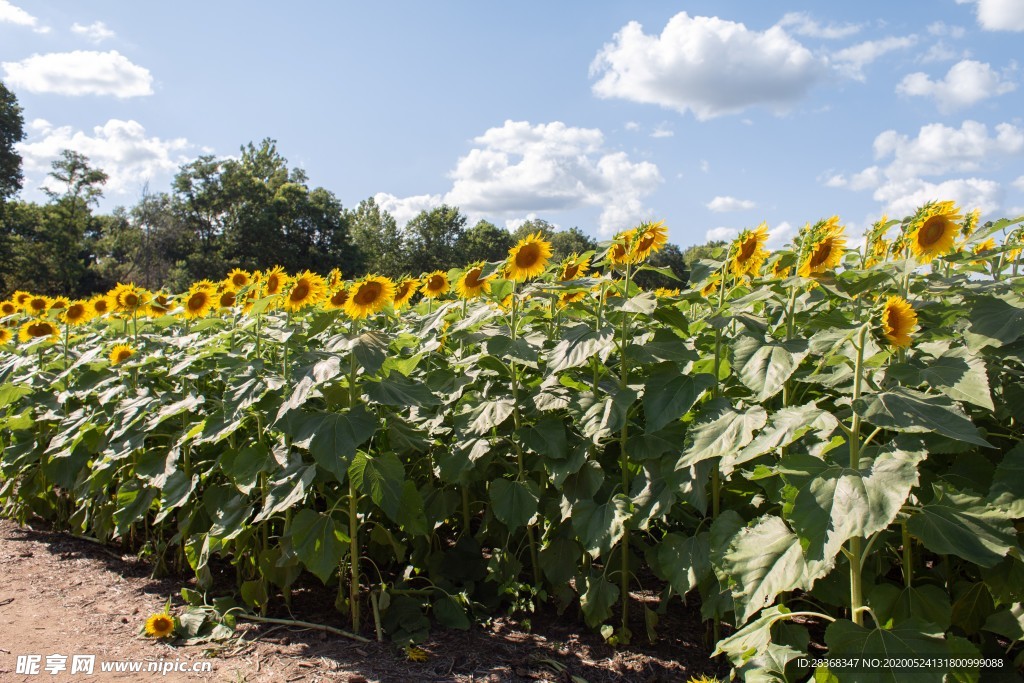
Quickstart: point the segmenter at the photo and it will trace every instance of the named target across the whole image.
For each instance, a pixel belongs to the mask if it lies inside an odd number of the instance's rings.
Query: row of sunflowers
[[[977,659],[1021,660],[1024,647],[1021,468],[1024,464],[1024,282],[1019,275],[1023,218],[985,223],[949,202],[936,202],[901,220],[880,219],[854,245],[837,216],[806,225],[787,248],[769,252],[767,225],[742,231],[726,248],[692,265],[689,281],[672,290],[641,291],[634,279],[668,240],[663,223],[644,222],[592,251],[552,264],[550,246],[539,233],[521,240],[503,260],[393,280],[373,274],[348,282],[339,274],[231,271],[222,282],[199,281],[182,293],[150,292],[128,282],[86,302],[16,292],[0,305],[0,513],[22,520],[35,516],[103,540],[118,539],[150,557],[156,571],[189,570],[197,583],[183,594],[196,608],[214,605],[217,572],[233,567],[238,607],[257,615],[279,610],[311,579],[331,588],[353,635],[420,643],[434,620],[456,629],[505,611],[527,621],[542,607],[574,612],[616,646],[644,637],[680,646],[679,635],[658,628],[668,611],[699,610],[715,648],[741,675],[788,681],[807,677],[809,651],[846,659],[885,652],[963,661],[930,669],[920,678],[978,680]],[[840,680],[862,680],[865,673],[841,668],[826,673]],[[656,603],[638,597],[661,591]]]

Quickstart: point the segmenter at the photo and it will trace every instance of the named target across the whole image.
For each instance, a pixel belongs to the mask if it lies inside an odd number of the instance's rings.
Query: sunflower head
[[[0,303],[0,317],[4,317],[16,314],[21,308],[12,300],[7,300]]]
[[[49,309],[51,311],[62,311],[70,305],[70,300],[64,296],[58,296],[51,299]]]
[[[716,273],[706,280],[700,291],[702,296],[708,298],[718,293],[721,282],[721,276]]]
[[[574,252],[563,260],[559,268],[559,281],[569,281],[585,276],[589,268],[590,260],[589,256],[583,257]]]
[[[92,317],[99,317],[107,314],[111,312],[115,309],[115,303],[112,299],[109,294],[104,295],[97,295],[87,303],[92,310]]]
[[[329,273],[326,279],[327,286],[330,290],[334,290],[343,284],[342,272],[337,268],[333,268]]]
[[[509,251],[506,268],[508,278],[517,281],[523,281],[543,273],[552,254],[550,242],[543,239],[543,234],[539,231],[522,239],[513,247]]]
[[[327,285],[321,276],[307,270],[293,277],[286,288],[283,304],[284,308],[290,311],[298,311],[308,306],[316,305],[325,297],[327,290]]]
[[[240,268],[235,268],[229,272],[228,277],[224,280],[224,284],[236,292],[246,286],[253,282],[252,274],[245,270]]]
[[[23,324],[19,331],[19,341],[23,343],[40,338],[56,338],[59,334],[59,330],[55,324],[47,320],[33,320]]]
[[[450,283],[445,272],[439,270],[425,275],[421,279],[422,285],[420,291],[425,298],[432,299],[447,293],[450,289]]]
[[[132,314],[146,307],[148,303],[148,297],[146,291],[132,284],[124,284],[120,283],[109,293],[114,301],[117,311],[128,314]]]
[[[965,215],[961,227],[960,234],[963,239],[969,238],[974,232],[976,230],[980,220],[980,208],[976,208]]]
[[[193,284],[183,299],[183,308],[182,315],[185,319],[189,320],[202,318],[208,315],[215,303],[215,294],[209,283],[201,282]]]
[[[287,275],[282,266],[276,266],[271,269],[261,274],[261,281],[263,285],[265,296],[271,296],[279,294],[283,291],[287,281]]]
[[[118,365],[126,361],[136,353],[131,346],[123,344],[118,344],[113,347],[109,355],[109,361],[111,365]]]
[[[467,267],[459,278],[456,283],[456,291],[460,298],[467,299],[471,299],[490,291],[490,281],[482,277],[484,262],[478,262]]]
[[[0,327],[0,346],[5,345],[11,341],[13,335],[10,329],[4,327]]]
[[[758,274],[769,253],[764,247],[768,238],[768,231],[767,224],[763,222],[754,230],[744,229],[730,247],[731,270],[736,277],[753,276]]]
[[[394,305],[396,309],[402,308],[410,302],[420,284],[420,280],[413,278],[403,278],[397,285],[394,300]]]
[[[615,266],[622,266],[631,262],[632,253],[631,248],[636,232],[635,228],[623,232],[616,235],[612,244],[609,248],[606,254],[606,258]]]
[[[809,277],[827,272],[838,266],[842,259],[846,242],[844,235],[845,226],[839,224],[839,216],[833,216],[828,219],[820,221],[807,230],[801,241],[802,249],[802,256],[798,270],[798,275],[802,277]]]
[[[216,308],[221,309],[230,309],[235,306],[237,297],[237,292],[229,287],[225,286],[217,294],[217,299]]]
[[[910,335],[913,329],[917,324],[917,315],[908,301],[898,296],[892,296],[886,302],[883,308],[881,319],[883,336],[894,346],[901,348],[909,347],[911,340]]]
[[[681,294],[681,290],[677,288],[669,288],[659,287],[654,290],[655,296],[659,298],[672,297],[678,296]]]
[[[33,295],[28,298],[24,306],[24,310],[31,315],[38,316],[43,316],[49,309],[51,301],[50,298],[42,295]]]
[[[156,317],[160,317],[168,314],[173,306],[171,299],[165,292],[160,292],[154,294],[151,298],[149,304],[149,315]]]
[[[563,307],[576,302],[582,301],[586,296],[587,292],[582,290],[578,291],[563,292],[559,298],[559,304]]]
[[[348,298],[344,303],[344,310],[347,315],[354,319],[362,318],[378,312],[382,310],[393,302],[395,293],[394,283],[389,278],[376,275],[368,275],[362,279],[352,284],[348,291]]]
[[[32,296],[32,294],[26,291],[20,290],[13,293],[10,299],[21,309],[26,309],[27,302]]]
[[[953,201],[932,202],[922,206],[907,225],[908,245],[911,253],[920,264],[928,263],[936,258],[952,251],[960,229],[961,213]]]
[[[149,636],[157,638],[167,638],[173,635],[175,627],[175,621],[173,617],[166,613],[158,613],[150,615],[145,624],[145,633]]]
[[[647,259],[650,254],[661,250],[667,242],[668,236],[664,221],[652,222],[647,221],[642,223],[632,230],[634,234],[631,246],[631,263],[639,263]]]
[[[74,301],[67,306],[61,314],[60,319],[64,322],[70,325],[79,325],[88,321],[91,316],[91,309],[88,302],[80,301]]]
[[[349,297],[349,292],[348,288],[341,286],[326,297],[323,302],[323,307],[327,310],[342,310]]]

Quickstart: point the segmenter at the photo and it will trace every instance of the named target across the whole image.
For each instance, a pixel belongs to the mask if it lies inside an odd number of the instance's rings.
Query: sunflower
[[[559,275],[558,279],[561,281],[570,281],[586,275],[590,262],[590,256],[582,258],[575,252],[564,259],[560,265]]]
[[[883,237],[877,237],[871,245],[870,253],[865,264],[870,267],[884,261],[890,250],[890,242]]]
[[[10,299],[21,309],[25,309],[28,301],[32,297],[31,293],[21,290],[14,292]]]
[[[710,297],[718,292],[721,281],[721,278],[717,273],[708,279],[700,291],[701,295],[705,297]]]
[[[609,248],[606,257],[613,265],[618,266],[624,265],[631,262],[631,252],[630,248],[635,234],[635,230],[628,230],[615,236],[615,241]]]
[[[659,298],[680,296],[681,292],[679,288],[671,288],[659,287],[654,290],[655,296]]]
[[[420,291],[425,298],[432,299],[447,293],[450,289],[450,284],[447,275],[442,271],[438,270],[423,276],[422,285]]]
[[[253,281],[252,274],[245,270],[240,268],[236,268],[231,270],[224,282],[227,285],[236,292],[245,286],[250,285]]]
[[[471,299],[490,291],[490,281],[481,278],[484,266],[483,261],[470,266],[466,269],[458,280],[455,288],[458,295],[464,299]]]
[[[264,295],[271,296],[281,293],[287,281],[287,275],[281,266],[276,266],[263,274],[261,279],[264,285]]]
[[[149,315],[156,317],[160,317],[168,314],[172,308],[173,304],[169,296],[165,292],[160,292],[153,295],[149,301],[148,310]]]
[[[576,291],[574,292],[566,292],[560,295],[559,300],[560,305],[564,306],[583,300],[587,293],[584,291]]]
[[[966,239],[970,237],[978,226],[980,219],[980,209],[977,208],[965,215],[960,232],[962,238]]]
[[[375,275],[367,275],[360,281],[355,282],[350,288],[348,300],[344,304],[344,310],[346,314],[355,319],[364,317],[380,311],[393,302],[395,293],[395,286],[392,280],[386,277]]]
[[[120,312],[133,313],[147,305],[147,297],[144,290],[137,287],[133,284],[124,284],[120,283],[109,293],[116,305],[116,309]]]
[[[882,314],[882,325],[884,337],[893,345],[899,348],[910,347],[910,333],[917,323],[917,316],[909,302],[898,296],[892,296],[886,301]]]
[[[90,319],[92,312],[87,302],[81,301],[76,301],[70,303],[61,314],[60,319],[64,322],[71,325],[79,325],[85,323]]]
[[[59,333],[57,326],[51,322],[46,320],[33,320],[22,325],[19,331],[19,341],[23,343],[28,342],[36,338],[57,337]]]
[[[109,355],[109,360],[111,365],[117,365],[126,361],[136,353],[131,346],[123,344],[119,344],[114,346]]]
[[[52,299],[48,310],[53,311],[61,311],[66,308],[70,305],[70,301],[67,297],[63,296],[59,296]]]
[[[111,312],[116,306],[109,295],[97,295],[87,303],[91,309],[93,317],[99,317]]]
[[[507,266],[508,277],[515,281],[524,281],[529,278],[537,276],[544,272],[546,265],[552,254],[550,243],[543,239],[542,233],[538,231],[521,240],[513,247],[509,251]]]
[[[631,263],[637,263],[644,261],[650,254],[661,250],[667,242],[667,230],[664,225],[664,221],[656,222],[643,222],[632,231],[634,235],[631,250]]]
[[[217,308],[222,309],[229,309],[235,306],[238,293],[229,287],[224,287],[217,295]]]
[[[21,308],[12,300],[8,300],[6,301],[0,302],[0,316],[4,316],[4,317],[16,314]]]
[[[342,277],[342,273],[339,268],[334,268],[329,273],[326,279],[328,288],[332,290],[342,285],[343,281]]]
[[[208,314],[214,305],[214,295],[210,287],[204,283],[200,282],[192,285],[185,297],[183,304],[184,308],[182,314],[185,319],[196,319],[204,317]]]
[[[736,277],[755,276],[770,253],[763,247],[768,240],[767,224],[762,222],[755,230],[743,230],[733,243],[730,250],[732,259],[731,270]]]
[[[396,309],[403,307],[411,300],[420,284],[419,280],[415,278],[404,278],[397,286],[394,301],[394,305]]]
[[[4,345],[11,341],[13,335],[11,331],[6,328],[0,327],[0,345]]]
[[[284,308],[290,311],[298,311],[305,307],[318,304],[326,296],[327,285],[321,276],[307,270],[291,278],[283,303]]]
[[[787,254],[780,254],[770,262],[766,269],[772,278],[780,280],[789,277],[791,266],[788,262]]]
[[[172,636],[175,627],[174,618],[166,613],[158,613],[150,616],[145,623],[145,631],[147,635],[157,638],[166,638]]]
[[[332,293],[324,300],[323,305],[326,310],[339,310],[343,309],[345,304],[349,297],[349,292],[347,288],[341,287]]]
[[[836,267],[840,262],[842,258],[846,241],[843,235],[846,226],[840,226],[838,216],[834,216],[824,221],[821,221],[812,228],[807,236],[810,245],[805,252],[803,261],[799,266],[798,275],[802,277],[808,277],[826,272]]]
[[[909,248],[919,263],[929,263],[935,258],[951,252],[960,228],[959,221],[963,218],[953,201],[927,203],[917,213],[908,225]]]
[[[35,295],[29,297],[26,301],[24,309],[29,314],[37,316],[42,316],[49,309],[51,301],[48,297],[41,295]]]

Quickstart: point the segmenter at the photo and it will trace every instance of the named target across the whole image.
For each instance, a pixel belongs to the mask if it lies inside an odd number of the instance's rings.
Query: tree
[[[477,224],[463,234],[456,247],[457,257],[455,265],[461,266],[479,261],[498,261],[507,257],[509,250],[514,244],[512,236],[506,229],[500,228],[485,220],[480,220]]]
[[[350,233],[353,245],[358,253],[359,261],[353,276],[368,273],[374,273],[393,278],[399,277],[408,270],[403,236],[393,216],[377,204],[374,198],[370,197],[362,201],[349,216]]]
[[[683,253],[677,245],[668,243],[659,251],[654,253],[647,259],[646,263],[654,267],[667,269],[673,273],[678,280],[656,272],[642,270],[635,275],[635,282],[644,289],[650,290],[662,287],[670,289],[686,288],[689,277],[689,270],[688,265],[684,260]]]
[[[24,121],[21,109],[14,94],[0,81],[0,206],[21,189],[22,182],[21,157],[15,149],[15,144],[24,139]]]
[[[552,260],[561,261],[573,253],[581,254],[588,251],[597,249],[597,241],[582,232],[577,226],[570,229],[553,233],[550,238],[553,253]]]
[[[404,232],[411,272],[415,274],[437,270],[447,270],[459,264],[457,247],[465,231],[466,217],[455,207],[442,205],[429,211],[423,211],[406,225]]]

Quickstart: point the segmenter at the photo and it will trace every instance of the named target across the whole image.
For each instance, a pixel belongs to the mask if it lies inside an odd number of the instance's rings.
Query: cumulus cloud
[[[952,66],[942,80],[933,80],[923,72],[909,73],[896,87],[896,93],[908,96],[920,96],[933,98],[941,112],[948,113],[957,109],[967,107],[985,99],[1009,93],[1016,89],[1016,84],[994,70],[989,64],[971,60],[963,60]]]
[[[1024,191],[1024,174],[1015,179],[1012,184],[1016,189]]]
[[[75,96],[88,95],[110,95],[120,98],[152,95],[152,76],[146,68],[137,65],[116,51],[101,52],[93,51],[74,51],[62,53],[37,54],[17,62],[4,62],[0,65],[4,68],[8,85],[35,93],[50,93]]]
[[[826,60],[813,54],[778,25],[761,32],[748,29],[745,25],[716,17],[690,16],[682,11],[672,17],[659,35],[645,35],[642,25],[634,21],[627,24],[597,54],[591,65],[591,76],[599,78],[591,89],[600,98],[619,98],[671,108],[682,113],[690,110],[699,121],[738,112],[755,105],[766,105],[783,112],[802,98],[827,72]]]
[[[779,249],[786,245],[796,232],[796,228],[788,222],[784,221],[773,227],[769,226],[768,237],[766,244],[768,248],[774,250]]]
[[[736,198],[729,196],[717,196],[705,205],[711,212],[726,212],[750,210],[756,207],[755,202]]]
[[[930,200],[951,199],[970,207],[979,207],[986,213],[997,210],[1004,194],[998,181],[973,175],[991,170],[1004,161],[1024,156],[1024,128],[1007,123],[997,124],[991,132],[985,124],[967,120],[958,129],[936,123],[923,126],[914,138],[890,129],[878,135],[874,142],[875,157],[880,163],[865,169],[848,180],[842,175],[831,176],[824,184],[856,190],[872,190],[874,199],[883,203],[889,213],[898,216],[909,214],[918,206]],[[946,178],[933,181],[925,178],[947,176],[951,174],[971,174],[971,177]]]
[[[917,35],[898,37],[892,36],[876,40],[865,41],[833,53],[832,58],[840,72],[849,77],[859,81],[865,81],[864,67],[872,63],[882,56],[890,52],[911,47],[917,43]]]
[[[919,63],[926,64],[938,62],[949,61],[956,58],[962,54],[963,59],[970,56],[970,52],[966,50],[961,53],[959,53],[941,41],[939,41],[929,46],[930,47],[915,60]]]
[[[71,27],[72,32],[83,36],[90,41],[97,44],[114,37],[115,33],[111,30],[100,20],[88,25],[83,25],[76,22]]]
[[[986,30],[999,31],[1024,31],[1024,4],[1017,0],[957,0],[958,4],[976,3],[976,17],[979,24]]]
[[[955,26],[948,25],[941,21],[936,21],[926,27],[929,34],[937,36],[949,36],[956,39],[962,38],[965,34],[965,29],[959,26]]]
[[[725,226],[720,226],[706,230],[705,239],[709,241],[730,241],[736,237],[739,233],[739,229]]]
[[[22,157],[27,174],[43,176],[51,170],[50,162],[58,158],[64,149],[71,149],[87,156],[92,166],[104,170],[109,176],[105,189],[106,193],[124,194],[137,190],[143,182],[171,175],[191,157],[186,152],[194,147],[186,138],[166,139],[147,135],[143,125],[133,120],[110,119],[104,125],[94,127],[91,132],[75,130],[70,126],[55,126],[44,119],[35,119],[27,126],[29,135],[27,140],[15,145]]]
[[[48,33],[51,28],[40,25],[38,19],[20,7],[14,5],[7,0],[0,0],[0,23],[9,23],[27,27],[32,29],[38,33]]]
[[[841,39],[858,33],[862,28],[862,24],[830,24],[824,26],[815,21],[806,12],[789,12],[777,24],[782,27],[788,28],[797,35],[825,39]]]
[[[653,130],[649,137],[656,138],[665,138],[674,136],[674,132],[667,126],[669,125],[663,123],[656,127],[654,131]]]
[[[643,200],[664,181],[657,166],[649,162],[634,162],[624,152],[605,149],[603,132],[598,129],[572,127],[560,122],[532,125],[528,122],[507,120],[501,127],[492,128],[473,140],[475,147],[457,161],[449,176],[453,186],[445,193],[402,198],[385,193],[378,194],[376,200],[402,224],[421,211],[444,203],[460,207],[471,216],[510,219],[537,212],[553,212],[590,207],[600,208],[599,226],[602,234],[610,234],[650,216]]]

